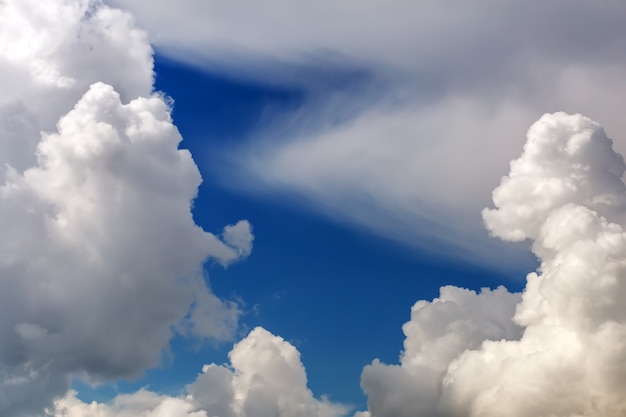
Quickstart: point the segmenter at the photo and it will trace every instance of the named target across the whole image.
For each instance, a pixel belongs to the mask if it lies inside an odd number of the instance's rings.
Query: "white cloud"
[[[522,157],[512,161],[510,172],[492,194],[497,210],[483,210],[486,226],[497,236],[510,241],[529,239],[536,240],[545,233],[547,225],[546,218],[553,211],[568,204],[579,203],[605,217],[614,218],[626,209],[626,187],[622,181],[626,167],[622,156],[613,150],[611,141],[597,123],[583,117],[558,114],[544,116],[530,128]],[[564,236],[562,231],[549,240],[556,249],[562,249],[558,240]]]
[[[348,408],[340,404],[330,402],[327,398],[315,399],[307,386],[305,370],[300,360],[300,355],[293,345],[259,327],[251,331],[249,335],[235,345],[229,355],[231,363],[227,365],[207,364],[195,381],[186,387],[186,393],[178,397],[163,396],[144,390],[131,394],[120,395],[108,404],[96,403],[87,404],[77,399],[74,392],[57,401],[53,416],[60,417],[127,417],[140,415],[148,417],[246,417],[341,417],[350,412]]]
[[[487,239],[478,212],[488,203],[489,193],[522,143],[524,129],[546,109],[564,109],[570,111],[585,111],[602,121],[621,137],[626,136],[626,125],[619,111],[626,104],[618,91],[626,88],[624,66],[621,71],[608,71],[596,66],[580,65],[565,68],[548,77],[541,73],[510,90],[486,95],[484,91],[469,94],[451,93],[440,99],[424,103],[412,103],[399,106],[384,100],[363,111],[353,119],[339,126],[310,132],[297,126],[306,108],[283,128],[263,134],[262,140],[237,149],[232,157],[239,172],[248,172],[249,176],[241,175],[239,183],[230,184],[252,192],[296,193],[323,213],[341,221],[366,227],[377,233],[410,245],[433,251],[434,242],[452,245],[455,254],[489,264],[512,264],[520,254],[506,255],[501,245]],[[618,141],[615,147],[626,152],[626,142]],[[608,103],[595,109],[593,103]],[[535,95],[523,89],[538,90]],[[334,117],[333,110],[323,116]]]
[[[240,174],[241,186],[254,192],[292,192],[304,197],[325,214],[349,223],[366,227],[375,232],[420,249],[449,251],[449,246],[439,250],[441,244],[456,246],[455,255],[494,264],[493,252],[500,252],[499,262],[511,262],[522,257],[519,252],[504,256],[506,250],[486,236],[478,214],[488,199],[490,190],[497,181],[508,160],[514,156],[509,149],[513,141],[507,131],[522,131],[522,124],[531,120],[531,112],[518,105],[504,101],[501,106],[486,106],[472,98],[456,97],[428,106],[399,109],[391,105],[365,111],[354,120],[341,126],[289,140],[265,141],[238,149],[233,157],[254,179]]]
[[[37,1],[27,0],[23,1],[3,1],[0,5],[0,75],[4,81],[2,95],[0,99],[0,135],[0,162],[4,165],[8,163],[20,172],[35,164],[34,150],[40,138],[40,131],[53,131],[60,116],[68,112],[92,83],[99,81],[113,85],[126,101],[136,97],[149,95],[152,89],[152,52],[145,33],[135,28],[129,14],[106,7],[92,7],[89,0],[58,1],[42,3]],[[0,178],[5,178],[2,171]]]
[[[257,327],[244,339],[236,344],[229,354],[232,369],[228,367],[213,365],[205,366],[202,373],[195,382],[187,387],[187,391],[198,404],[210,414],[214,413],[213,408],[217,407],[224,412],[223,416],[241,417],[245,416],[266,417],[319,417],[344,415],[348,410],[340,405],[330,403],[326,400],[316,400],[307,386],[306,372],[300,360],[300,355],[296,348],[281,338],[273,335],[264,329]]]
[[[626,137],[626,123],[623,117],[626,62],[621,52],[626,44],[625,3],[576,0],[502,2],[494,0],[447,3],[435,1],[300,1],[274,0],[261,3],[249,2],[182,0],[174,6],[165,0],[147,1],[109,0],[135,11],[139,24],[149,29],[160,52],[214,70],[224,70],[263,82],[300,85],[310,99],[294,117],[282,115],[244,149],[235,149],[233,169],[222,173],[228,185],[247,191],[297,194],[311,207],[341,221],[364,227],[386,237],[432,250],[434,238],[467,258],[489,263],[511,264],[516,259],[486,237],[479,216],[508,161],[514,157],[527,126],[544,112],[561,110],[588,114],[620,137]],[[345,71],[363,78],[334,94],[323,81]],[[619,142],[617,148],[626,152],[626,143]]]
[[[254,235],[246,220],[225,227],[221,239],[198,228],[189,209],[201,178],[189,152],[178,149],[180,135],[172,124],[166,99],[152,92],[152,52],[144,32],[136,29],[130,14],[88,0],[6,1],[0,2],[0,75],[7,82],[0,103],[0,232],[0,415],[12,417],[33,417],[59,397],[54,414],[73,416],[303,416],[330,417],[344,415],[348,408],[311,395],[297,349],[259,327],[231,350],[230,365],[208,365],[179,398],[144,391],[120,396],[108,404],[85,404],[67,391],[70,374],[97,381],[134,376],[157,363],[174,330],[217,339],[231,338],[239,313],[237,304],[220,301],[208,288],[200,268],[207,256],[225,264],[249,256]],[[510,156],[521,126],[546,108],[584,111],[600,119],[617,135],[626,137],[626,123],[617,110],[624,107],[624,54],[614,54],[624,45],[623,4],[574,1],[501,3],[487,0],[448,11],[438,1],[411,5],[398,1],[355,7],[353,3],[275,2],[253,6],[254,20],[242,13],[241,2],[182,2],[175,10],[155,2],[118,2],[137,9],[140,22],[152,30],[166,54],[187,43],[192,61],[215,60],[235,68],[256,59],[282,61],[280,77],[294,65],[328,67],[340,62],[371,72],[389,91],[314,103],[274,132],[281,140],[253,144],[239,162],[262,181],[252,185],[302,194],[333,215],[407,242],[456,229],[455,245],[478,231],[467,213],[482,205],[489,186]],[[489,231],[507,240],[534,239],[533,250],[542,262],[539,272],[530,274],[522,298],[503,289],[478,293],[446,286],[437,300],[417,303],[404,330],[407,337],[399,366],[375,362],[364,370],[362,384],[369,397],[369,411],[356,413],[361,417],[420,415],[503,417],[624,415],[626,310],[620,302],[624,295],[624,164],[598,125],[580,116],[547,115],[531,128],[526,148],[494,193],[495,209],[482,212]],[[330,114],[347,122],[328,126],[316,123]],[[326,49],[337,54],[324,63],[310,63]],[[470,253],[485,255],[477,242]]]
[[[512,319],[517,304],[520,300],[520,294],[511,294],[503,286],[495,290],[483,289],[480,293],[451,286],[441,287],[441,296],[431,302],[419,301],[412,308],[410,321],[402,327],[406,337],[400,365],[385,365],[376,360],[364,369],[361,380],[361,385],[368,398],[369,410],[372,416],[432,416],[437,414],[440,387],[450,362],[466,350],[478,348],[484,340],[517,339],[521,336],[521,328],[514,323]]]
[[[0,99],[0,161],[3,167],[0,176],[0,304],[0,415],[10,417],[35,416],[68,388],[70,374],[96,381],[133,377],[158,363],[175,329],[197,336],[228,340],[233,337],[239,314],[238,304],[221,301],[208,290],[201,264],[211,256],[224,265],[249,255],[253,238],[247,221],[225,228],[226,243],[195,225],[189,208],[202,178],[189,152],[179,148],[181,137],[171,120],[169,104],[161,95],[152,93],[152,51],[144,32],[136,29],[129,14],[94,1],[81,0],[40,2],[13,0],[0,2],[0,72],[7,87]],[[165,415],[179,406],[173,400],[153,415]]]
[[[237,251],[237,257],[246,257],[250,255],[252,248],[252,243],[254,239],[249,222],[245,220],[242,220],[234,225],[229,225],[225,227],[222,235],[224,242]]]
[[[50,412],[56,417],[133,417],[137,416],[148,417],[210,417],[203,411],[196,411],[191,403],[182,398],[159,395],[146,390],[141,390],[136,393],[119,395],[110,404],[96,403],[98,402],[85,403],[76,398],[76,393],[72,391],[56,403],[56,409]]]
[[[530,273],[521,301],[503,289],[478,295],[452,287],[442,288],[442,296],[432,303],[420,302],[414,307],[411,320],[404,328],[407,337],[400,365],[390,366],[375,362],[363,371],[362,384],[369,397],[369,411],[373,417],[413,415],[424,416],[496,416],[519,417],[538,415],[566,417],[619,416],[626,410],[623,394],[626,384],[626,310],[621,302],[626,292],[624,283],[626,235],[623,230],[625,187],[621,179],[626,168],[622,157],[613,150],[612,143],[598,124],[583,116],[558,113],[544,116],[531,127],[522,155],[511,163],[511,170],[492,194],[496,208],[483,211],[487,228],[506,240],[533,239],[533,252],[542,260],[538,273]],[[464,296],[447,303],[446,299],[457,293]]]

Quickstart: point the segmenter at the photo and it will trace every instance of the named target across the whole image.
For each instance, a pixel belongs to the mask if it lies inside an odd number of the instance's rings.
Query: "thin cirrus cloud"
[[[297,195],[323,214],[410,245],[447,250],[487,264],[514,262],[501,246],[487,238],[478,212],[489,203],[489,194],[521,145],[526,128],[543,113],[557,111],[580,112],[598,120],[618,137],[625,137],[626,125],[620,111],[624,106],[626,60],[621,52],[626,47],[625,4],[621,2],[553,1],[517,1],[504,3],[492,0],[472,2],[340,1],[273,1],[261,3],[221,1],[181,1],[174,10],[167,2],[111,0],[135,12],[139,24],[148,29],[160,53],[215,71],[226,71],[267,83],[297,85],[308,93],[309,100],[292,114],[279,114],[249,142],[226,151],[229,168],[217,164],[226,184],[244,192]],[[355,85],[330,91],[311,77],[302,76],[302,68],[312,68],[321,77],[348,68],[368,75]],[[617,150],[626,151],[626,143],[617,142]]]

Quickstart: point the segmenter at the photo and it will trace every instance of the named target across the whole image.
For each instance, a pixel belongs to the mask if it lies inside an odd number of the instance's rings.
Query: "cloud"
[[[110,404],[96,403],[85,403],[76,398],[76,392],[71,392],[56,403],[56,409],[50,412],[56,417],[132,417],[140,415],[147,417],[209,417],[204,411],[195,411],[192,404],[183,398],[179,398],[160,395],[146,390],[141,390],[133,394],[125,394],[117,396]]]
[[[148,417],[207,417],[211,416],[228,417],[339,417],[347,414],[350,410],[343,405],[330,402],[327,398],[315,399],[308,388],[305,370],[300,360],[300,354],[291,344],[257,326],[248,336],[236,344],[229,354],[231,364],[225,365],[207,364],[195,381],[186,386],[185,393],[178,397],[159,395],[146,390],[141,390],[133,394],[120,395],[108,404],[96,403],[87,404],[79,401],[72,392],[56,403],[54,416],[81,417],[121,417],[141,415]]]
[[[515,241],[529,238],[537,241],[545,229],[546,219],[551,212],[563,206],[578,203],[610,219],[624,212],[626,205],[625,186],[622,179],[626,167],[622,156],[613,150],[611,141],[597,123],[583,117],[557,114],[543,117],[530,128],[522,157],[511,162],[511,170],[492,195],[497,210],[484,209],[483,214],[486,224],[493,234],[505,240]]]
[[[480,0],[471,4],[459,2],[452,6],[432,0],[409,4],[401,0],[371,1],[367,5],[354,1],[303,1],[295,4],[287,0],[272,0],[261,5],[249,2],[183,0],[173,7],[166,0],[146,1],[108,0],[112,4],[134,11],[140,26],[147,28],[159,49],[180,59],[201,62],[227,62],[236,67],[238,61],[254,58],[281,62],[311,64],[317,59],[333,63],[332,59],[353,61],[363,66],[386,67],[400,71],[420,71],[432,76],[434,68],[446,68],[448,74],[458,71],[484,80],[483,70],[489,69],[498,74],[504,69],[510,69],[516,55],[523,49],[530,54],[546,52],[556,58],[566,58],[577,55],[579,51],[601,46],[594,54],[594,58],[620,49],[619,39],[605,46],[607,36],[623,33],[619,16],[612,14],[624,9],[620,3],[591,4],[581,0],[570,1],[560,0],[549,3],[517,1],[505,4],[493,0]],[[580,26],[595,26],[595,32],[579,31]],[[528,30],[527,22],[534,22],[533,31]]]
[[[530,111],[514,104],[503,102],[501,106],[486,106],[472,98],[456,97],[425,107],[415,106],[399,109],[391,104],[366,110],[352,121],[340,126],[299,136],[285,140],[268,140],[238,148],[230,155],[240,169],[237,181],[228,183],[258,194],[291,193],[299,195],[321,212],[342,222],[367,228],[373,232],[420,249],[448,253],[452,245],[456,257],[497,265],[492,253],[500,252],[499,262],[511,263],[524,257],[519,251],[509,254],[495,241],[488,239],[478,215],[507,160],[513,157],[509,149],[512,141],[507,130],[521,130],[522,123],[530,118]],[[475,163],[492,157],[495,162]],[[489,156],[484,155],[484,149],[489,149]]]
[[[399,365],[385,365],[377,360],[364,368],[360,384],[369,398],[368,405],[372,416],[429,416],[437,414],[440,387],[450,362],[468,349],[476,349],[486,340],[519,339],[522,329],[511,320],[517,304],[521,299],[520,294],[510,293],[502,286],[495,290],[483,289],[480,293],[452,286],[441,287],[441,296],[431,302],[419,301],[411,309],[411,320],[402,327],[406,337],[404,347]]]
[[[219,300],[209,289],[201,268],[208,257],[225,265],[249,256],[254,236],[247,220],[224,227],[221,239],[194,224],[189,208],[202,178],[189,153],[179,147],[181,138],[171,120],[168,99],[152,91],[152,50],[143,31],[136,29],[129,13],[90,0],[40,2],[9,0],[0,2],[0,75],[7,82],[0,101],[0,260],[0,415],[12,417],[34,417],[46,409],[58,415],[112,416],[341,416],[350,411],[345,406],[312,396],[297,349],[259,327],[232,349],[229,365],[207,365],[181,396],[165,396],[145,390],[120,396],[108,404],[86,404],[67,391],[71,375],[95,382],[133,377],[158,363],[174,332],[223,340],[231,338],[240,312],[236,303]],[[417,3],[409,13],[400,1],[355,8],[353,3],[290,3],[277,0],[257,9],[254,21],[243,16],[240,2],[186,2],[177,10],[141,1],[132,5],[167,54],[186,42],[193,62],[215,61],[240,70],[251,61],[279,70],[268,83],[302,66],[332,71],[339,64],[364,69],[384,92],[362,91],[319,97],[252,143],[237,162],[260,179],[249,186],[303,195],[324,212],[402,241],[413,242],[426,235],[457,246],[478,232],[468,213],[483,203],[489,184],[511,156],[519,128],[545,108],[577,108],[603,120],[613,133],[626,137],[625,123],[617,110],[623,108],[623,43],[622,4],[517,2],[508,7],[488,0],[449,11],[438,2]],[[363,371],[362,385],[369,397],[368,409],[357,416],[618,416],[624,414],[626,311],[620,302],[624,293],[624,162],[598,124],[587,118],[560,113],[545,116],[529,130],[527,146],[493,195],[496,208],[482,211],[489,232],[508,241],[531,240],[541,266],[520,296],[501,288],[477,292],[444,286],[438,300],[417,302],[404,329],[406,340],[399,366],[374,362]],[[488,252],[474,240],[467,253],[484,256]],[[176,17],[191,18],[180,31]]]
[[[222,71],[270,84],[295,85],[306,91],[307,102],[294,114],[277,114],[249,143],[230,152],[230,169],[217,163],[226,184],[240,190],[275,197],[283,194],[296,195],[309,207],[338,220],[421,249],[438,250],[488,264],[511,265],[521,252],[510,253],[486,237],[478,213],[489,201],[489,194],[519,147],[525,130],[539,115],[551,111],[583,112],[598,120],[619,137],[626,137],[626,125],[619,109],[624,107],[626,60],[621,52],[626,44],[626,29],[621,18],[626,10],[623,2],[554,1],[548,2],[483,0],[467,3],[384,1],[299,1],[272,0],[261,5],[250,2],[184,0],[173,6],[167,2],[110,0],[133,11],[142,26],[148,28],[160,53],[215,71]],[[334,84],[331,80],[338,74],[350,82]],[[626,143],[618,142],[615,147],[626,152]]]
[[[532,239],[533,251],[542,262],[538,272],[529,273],[527,285],[520,297],[501,289],[476,294],[453,287],[444,287],[440,298],[431,303],[420,301],[413,307],[411,321],[405,325],[405,348],[399,365],[383,365],[376,361],[364,369],[361,384],[368,395],[369,412],[372,417],[413,415],[434,416],[513,416],[545,415],[567,417],[623,415],[626,405],[622,395],[626,382],[626,372],[622,365],[626,357],[626,311],[621,302],[626,289],[623,283],[626,237],[623,230],[625,187],[622,179],[626,166],[599,124],[583,116],[556,113],[544,115],[528,130],[528,139],[521,156],[512,162],[510,171],[493,193],[495,208],[483,210],[486,227],[495,235],[507,240]]]
[[[145,33],[135,28],[130,14],[87,0],[41,2],[21,1],[0,1],[0,71],[7,87],[0,99],[0,158],[2,165],[0,176],[0,349],[0,415],[11,417],[40,415],[43,409],[68,389],[70,375],[96,382],[135,377],[159,363],[175,330],[196,337],[230,340],[234,334],[240,312],[237,303],[219,300],[209,289],[201,267],[209,257],[225,265],[250,255],[253,237],[247,220],[224,228],[224,241],[196,226],[189,210],[202,178],[189,152],[178,147],[182,138],[171,120],[168,99],[152,91],[152,52]]]
[[[252,248],[252,243],[254,239],[251,229],[251,225],[247,220],[242,220],[233,225],[225,226],[222,237],[224,242],[228,244],[231,248],[235,249],[238,257],[246,257],[250,255]]]
[[[441,98],[422,103],[417,92],[415,101],[399,105],[390,98],[370,100],[373,104],[343,124],[312,130],[301,126],[303,114],[321,112],[320,119],[332,119],[346,110],[340,106],[326,110],[305,108],[282,126],[260,134],[261,138],[235,149],[229,156],[237,168],[239,182],[228,176],[230,186],[261,195],[295,194],[322,213],[341,222],[366,228],[378,234],[421,249],[451,251],[457,256],[495,266],[511,265],[523,257],[520,251],[507,255],[503,247],[486,236],[478,213],[488,202],[490,192],[522,143],[519,139],[528,125],[546,110],[584,111],[601,120],[623,138],[626,127],[618,110],[625,104],[616,92],[624,88],[624,65],[621,71],[607,71],[599,67],[576,63],[547,76],[540,70],[529,80],[518,80],[515,87],[489,94],[483,91],[469,92],[452,92]],[[615,148],[626,152],[626,142],[618,141]],[[599,102],[608,102],[607,106],[592,106]],[[502,255],[493,258],[494,251]]]
[[[219,405],[219,410],[226,410],[226,404],[229,411],[219,415],[236,417],[245,416],[267,417],[271,416],[286,417],[327,417],[345,415],[349,409],[339,404],[333,404],[326,400],[316,400],[306,386],[307,382],[306,372],[300,360],[300,355],[296,348],[281,338],[273,335],[264,329],[257,327],[244,339],[236,344],[229,354],[232,369],[224,366],[210,365],[204,367],[203,372],[193,384],[187,386],[187,391],[196,402],[211,415],[213,408]],[[215,386],[219,382],[221,388]]]

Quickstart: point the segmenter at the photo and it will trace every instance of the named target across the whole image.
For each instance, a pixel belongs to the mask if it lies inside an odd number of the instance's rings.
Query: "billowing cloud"
[[[89,0],[0,0],[0,75],[5,82],[0,103],[0,324],[0,416],[35,417],[45,409],[58,416],[145,417],[274,416],[331,417],[347,414],[348,408],[311,395],[297,349],[259,327],[232,349],[229,365],[207,365],[180,397],[144,391],[119,396],[108,404],[85,404],[68,390],[70,375],[96,382],[136,376],[158,363],[174,332],[223,340],[231,338],[239,316],[238,304],[219,300],[209,289],[201,268],[208,257],[226,265],[250,255],[254,235],[247,220],[226,226],[219,238],[196,226],[189,210],[201,179],[191,155],[179,147],[181,138],[171,119],[168,99],[153,91],[152,50],[143,31],[137,29],[129,13]],[[626,40],[622,4],[559,0],[551,3],[482,1],[450,11],[435,1],[407,6],[395,1],[356,7],[352,2],[331,3],[273,1],[244,14],[238,1],[180,2],[174,14],[170,3],[109,1],[133,8],[167,54],[186,53],[195,64],[210,61],[268,76],[256,63],[281,70],[267,80],[274,83],[301,67],[315,67],[319,78],[345,64],[370,76],[376,88],[319,97],[242,149],[235,165],[246,169],[235,186],[302,194],[326,213],[409,243],[427,235],[460,247],[479,231],[470,214],[482,206],[495,177],[511,158],[521,127],[546,109],[582,110],[599,119],[616,135],[626,137],[626,123],[617,109],[623,108],[625,80],[622,48]],[[521,295],[500,289],[477,292],[445,286],[437,300],[417,302],[405,327],[406,342],[399,365],[372,364],[363,370],[362,385],[369,397],[369,410],[357,413],[359,417],[414,416],[621,416],[625,411],[626,310],[620,302],[624,294],[624,162],[597,123],[583,117],[559,113],[545,116],[530,129],[525,149],[493,195],[496,208],[482,212],[489,232],[508,241],[530,240],[541,265]],[[479,240],[464,249],[473,255],[488,253]],[[297,84],[307,89],[305,76]]]
[[[531,1],[518,0],[504,3],[494,0],[446,3],[435,1],[406,2],[402,0],[380,1],[304,1],[272,0],[259,4],[249,2],[182,0],[174,5],[164,0],[109,0],[134,11],[140,24],[149,29],[160,52],[215,71],[224,70],[273,84],[295,84],[307,91],[308,102],[294,115],[277,114],[265,133],[233,152],[233,168],[222,173],[228,185],[250,192],[295,194],[321,212],[344,223],[350,223],[410,245],[432,250],[445,244],[444,252],[455,246],[454,253],[480,262],[511,264],[519,252],[512,257],[486,237],[478,212],[489,203],[489,194],[519,148],[526,128],[541,114],[552,111],[582,112],[600,121],[619,137],[626,137],[626,124],[620,110],[625,107],[626,63],[622,51],[626,43],[625,2],[591,2],[583,0]],[[340,73],[347,86],[330,81],[332,92],[324,82]],[[626,152],[626,141],[616,147]]]
[[[369,398],[369,406],[372,416],[434,416],[438,406],[440,387],[450,362],[468,349],[476,349],[486,340],[519,339],[522,329],[511,320],[517,304],[521,299],[520,294],[511,294],[503,286],[495,290],[483,289],[480,293],[451,286],[441,287],[441,296],[431,302],[419,301],[411,309],[411,320],[402,327],[406,337],[400,365],[385,365],[376,360],[364,369],[361,381],[362,388]]]
[[[203,372],[193,384],[186,386],[192,400],[209,413],[226,417],[241,417],[245,416],[266,417],[274,416],[283,417],[330,417],[344,415],[349,409],[339,404],[334,404],[324,399],[316,400],[307,386],[306,372],[300,360],[300,355],[296,348],[281,338],[270,333],[263,328],[257,327],[244,339],[236,344],[229,354],[231,366],[227,367],[213,364],[204,367]]]
[[[168,101],[152,91],[152,52],[145,33],[135,28],[129,14],[94,1],[81,0],[41,2],[16,0],[0,2],[0,72],[7,87],[0,98],[0,158],[3,165],[0,176],[0,377],[0,415],[10,417],[35,416],[68,389],[70,375],[96,382],[137,376],[159,362],[175,329],[195,337],[229,340],[233,337],[240,311],[237,303],[221,301],[209,290],[201,267],[211,257],[226,265],[250,254],[253,237],[247,220],[225,227],[222,240],[196,226],[189,210],[202,178],[189,152],[179,148],[181,137],[171,119]]]
[[[626,386],[626,310],[621,302],[625,294],[626,234],[623,229],[626,193],[622,177],[626,169],[622,156],[613,150],[613,143],[598,124],[583,116],[558,113],[545,115],[530,128],[523,154],[512,162],[510,171],[493,193],[495,209],[486,209],[483,214],[487,228],[495,235],[507,240],[531,239],[533,251],[542,262],[538,272],[530,274],[521,300],[502,289],[477,295],[454,287],[443,287],[441,297],[432,303],[420,302],[414,307],[411,321],[405,325],[406,343],[400,366],[389,366],[375,362],[364,370],[361,383],[369,398],[369,412],[372,417],[401,416],[501,416],[520,417],[532,415],[567,417],[621,416],[626,409],[623,393]],[[465,296],[452,298],[457,293]]]
[[[55,409],[49,409],[50,415],[57,417],[133,417],[137,416],[154,417],[210,417],[203,411],[194,410],[194,405],[182,398],[161,395],[145,390],[141,390],[135,393],[119,395],[109,404],[97,403],[98,402],[85,403],[76,398],[76,392],[71,392],[55,403]]]
[[[144,390],[128,395],[120,395],[108,404],[96,403],[87,404],[79,401],[72,392],[56,403],[54,416],[81,417],[128,417],[140,415],[148,417],[247,417],[338,417],[346,415],[349,409],[341,404],[333,403],[324,398],[316,400],[308,388],[305,370],[300,360],[300,355],[296,348],[281,338],[273,335],[263,328],[257,327],[245,338],[235,345],[229,355],[230,365],[207,364],[197,379],[186,387],[185,393],[178,397],[163,396]]]

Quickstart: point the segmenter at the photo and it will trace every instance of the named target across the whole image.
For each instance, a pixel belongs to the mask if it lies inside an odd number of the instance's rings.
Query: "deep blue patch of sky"
[[[267,122],[266,115],[296,111],[307,100],[307,91],[290,86],[265,85],[191,68],[156,55],[156,88],[175,99],[173,118],[184,139],[182,147],[190,149],[204,178],[194,208],[194,218],[205,230],[218,233],[223,225],[247,218],[253,226],[255,237],[254,248],[250,258],[225,270],[218,265],[206,264],[211,286],[219,297],[244,301],[241,337],[247,329],[261,326],[293,343],[299,350],[309,378],[309,386],[316,395],[329,394],[333,400],[353,404],[359,409],[365,409],[365,399],[359,386],[361,369],[376,357],[387,363],[397,363],[404,337],[400,326],[410,318],[410,307],[418,300],[436,298],[440,286],[450,284],[476,289],[504,284],[511,290],[521,290],[528,265],[513,266],[507,274],[468,263],[406,248],[352,227],[342,225],[306,210],[298,210],[298,204],[278,195],[272,198],[239,194],[212,177],[210,149],[248,139]],[[120,382],[116,388],[102,387],[94,390],[77,383],[82,399],[99,399],[146,385],[157,391],[176,394],[199,373],[204,363],[225,363],[231,345],[196,344],[177,337],[172,343],[172,354],[161,367],[148,372],[147,377],[135,382]]]

